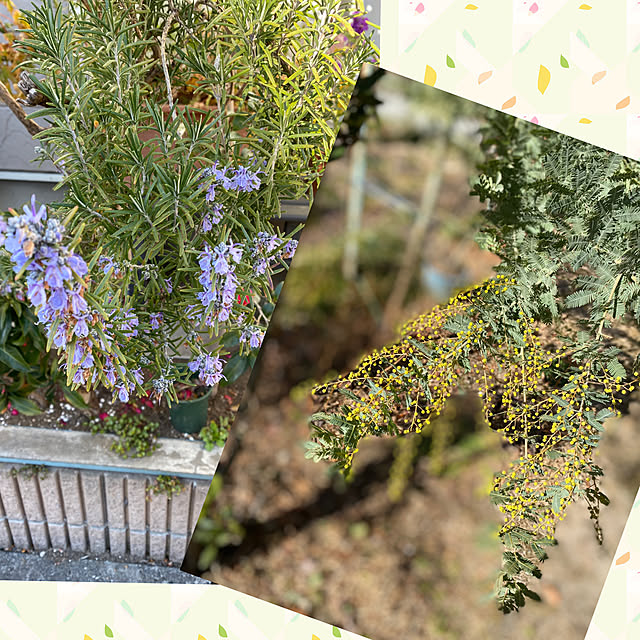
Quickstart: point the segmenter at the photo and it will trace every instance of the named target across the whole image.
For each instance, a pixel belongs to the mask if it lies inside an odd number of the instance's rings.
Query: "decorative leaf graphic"
[[[424,83],[429,86],[434,86],[436,82],[437,78],[437,73],[430,65],[426,65],[425,73],[424,78]]]
[[[482,72],[478,77],[478,84],[481,84],[487,80],[492,76],[493,72],[493,71],[489,70],[489,71]]]
[[[518,52],[521,53],[527,49],[531,42],[531,39],[530,39],[526,41],[519,50]]]
[[[108,625],[105,624],[105,628],[104,630],[105,636],[109,638],[113,638],[113,632]]]
[[[236,607],[245,617],[249,617],[249,615],[245,608],[240,600],[236,600],[236,602],[234,603]]]
[[[469,44],[471,44],[475,49],[476,45],[473,39],[466,29],[462,31],[462,35]]]
[[[225,638],[228,637],[227,631],[225,629],[222,625],[219,625],[218,632],[220,636],[221,637]]]
[[[470,10],[477,10],[478,8],[476,5],[472,4],[467,4],[465,8],[465,9]]]
[[[607,75],[607,71],[603,70],[593,74],[592,79],[592,84],[595,84],[602,79]]]
[[[584,124],[589,124],[593,121],[585,117],[584,117],[579,120],[579,123]]]
[[[92,640],[92,638],[86,634],[84,636],[84,640]]]
[[[185,618],[187,615],[189,611],[189,608],[187,608],[180,616],[177,620],[177,622],[182,622]]]
[[[538,77],[538,89],[543,95],[545,92],[550,82],[551,75],[549,70],[543,65],[540,65]]]
[[[446,63],[449,68],[455,68],[455,63],[452,58],[448,55],[446,57]]]
[[[405,53],[409,52],[415,45],[418,39],[417,38],[405,49]]]
[[[337,627],[333,626],[332,631],[334,637],[338,637],[339,638],[341,637],[341,633],[339,629]]]
[[[134,613],[130,606],[125,600],[121,601],[121,605],[125,611],[131,615],[133,617],[134,617]]]
[[[7,603],[7,605],[16,616],[20,617],[19,611],[18,610],[15,604],[10,600],[8,600]]]
[[[562,55],[560,55],[560,65],[564,68],[569,68],[569,64],[566,58]]]
[[[511,98],[504,102],[501,108],[504,110],[513,107],[516,103],[516,96],[511,97]]]
[[[578,30],[576,34],[577,38],[586,45],[584,46],[590,47],[589,43],[586,37],[581,30]]]
[[[616,565],[620,565],[624,564],[630,560],[630,552],[627,552],[622,555],[616,559]]]
[[[529,12],[532,14],[536,14],[539,9],[539,8],[538,4],[534,2],[529,8]]]
[[[590,10],[592,7],[590,5],[586,4],[581,4],[579,8],[581,10]]]
[[[196,640],[208,640],[205,637],[200,634],[198,634],[198,639]]]

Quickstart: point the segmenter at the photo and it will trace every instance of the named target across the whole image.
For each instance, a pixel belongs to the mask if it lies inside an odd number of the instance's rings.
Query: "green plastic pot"
[[[206,393],[202,396],[194,399],[175,402],[170,408],[170,419],[173,426],[178,432],[190,434],[197,433],[208,424],[208,406],[210,398],[214,388],[210,387]]]

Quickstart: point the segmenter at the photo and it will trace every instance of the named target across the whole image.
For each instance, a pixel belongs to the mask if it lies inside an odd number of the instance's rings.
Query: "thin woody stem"
[[[609,296],[607,300],[607,305],[611,302],[615,295],[621,281],[623,274],[619,274],[614,281],[613,286],[610,292]],[[606,320],[607,314],[606,309],[601,320],[599,324],[596,336],[596,340],[601,340],[603,336],[603,332],[604,326]]]
[[[160,53],[161,61],[167,92],[167,101],[173,120],[175,120],[177,116],[173,109],[174,104],[173,100],[171,83],[166,56],[166,42],[172,21],[175,16],[173,11],[169,17],[168,17],[162,33],[160,45]]]
[[[12,112],[28,131],[32,137],[44,130],[44,128],[39,125],[34,121],[28,119],[27,115],[21,105],[13,98],[4,84],[0,81],[0,98],[9,108]]]

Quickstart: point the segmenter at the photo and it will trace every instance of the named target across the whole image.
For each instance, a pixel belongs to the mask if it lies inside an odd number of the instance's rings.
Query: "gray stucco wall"
[[[56,199],[56,195],[53,190],[56,170],[52,164],[47,162],[41,165],[35,162],[36,155],[34,151],[36,144],[28,133],[6,106],[0,102],[0,211],[5,211],[9,206],[18,209],[35,193],[39,201],[47,203]],[[15,7],[20,10],[28,10],[41,3],[40,1],[24,0],[14,0]]]
[[[50,162],[40,163],[35,161],[36,157],[35,150],[36,142],[31,137],[27,131],[6,106],[2,105],[0,109],[0,210],[5,212],[8,207],[18,208],[29,199],[34,192],[38,200],[45,203],[53,201],[57,197],[53,190],[56,179],[56,169]]]

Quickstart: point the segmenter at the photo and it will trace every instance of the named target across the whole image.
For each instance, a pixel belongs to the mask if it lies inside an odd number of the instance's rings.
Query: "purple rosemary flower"
[[[121,402],[126,403],[129,401],[130,396],[128,388],[125,385],[121,384],[116,387],[118,394],[117,392],[118,397]]]
[[[83,384],[89,379],[95,379],[100,368],[111,388],[116,385],[116,372],[121,379],[121,388],[128,392],[132,390],[130,376],[135,377],[135,372],[128,372],[110,351],[115,341],[112,331],[114,321],[127,337],[136,336],[138,319],[131,311],[111,310],[110,322],[103,322],[99,332],[95,326],[102,314],[91,308],[85,296],[85,285],[81,280],[88,272],[88,266],[82,257],[64,244],[64,227],[57,219],[47,218],[47,211],[44,205],[37,207],[34,195],[30,205],[23,208],[23,214],[0,220],[0,243],[10,255],[14,271],[26,270],[26,293],[29,301],[35,308],[36,314],[56,349],[63,351],[72,350],[71,362],[76,369],[72,378],[74,383]],[[117,268],[111,258],[104,257],[98,262],[106,274],[111,269]],[[98,365],[92,348],[99,345],[104,362]]]
[[[292,259],[296,251],[298,245],[298,241],[294,239],[290,239],[287,243],[283,248],[281,252],[282,259]]]
[[[356,33],[360,35],[368,30],[369,26],[368,22],[364,16],[359,15],[355,15],[351,22],[351,26]]]
[[[113,275],[118,275],[121,273],[119,268],[115,261],[111,257],[107,256],[101,256],[98,261],[98,266],[102,268],[103,271],[106,275],[113,268]]]
[[[223,207],[221,204],[215,203],[211,209],[210,215],[211,219],[214,224],[218,224],[221,220],[223,216],[224,210],[223,212]]]
[[[253,261],[253,270],[256,275],[261,275],[265,274],[270,265],[275,263],[282,259],[289,259],[293,257],[297,248],[298,242],[293,239],[285,240],[276,235],[265,232],[258,233],[250,250],[250,254]]]
[[[208,386],[214,386],[226,377],[222,374],[224,363],[220,357],[207,354],[202,354],[187,364],[189,368],[192,372],[198,372],[201,381]]]
[[[240,336],[239,341],[243,343],[248,343],[251,349],[257,349],[261,346],[264,336],[264,332],[260,329],[256,327],[249,327],[244,329]]]
[[[159,329],[161,324],[163,320],[163,316],[162,312],[159,312],[155,313],[151,313],[149,317],[150,319],[150,324],[153,330],[154,329]]]
[[[241,192],[250,192],[259,189],[261,182],[257,174],[261,172],[252,172],[248,169],[244,167],[238,167],[233,178],[233,188],[234,188]]]

